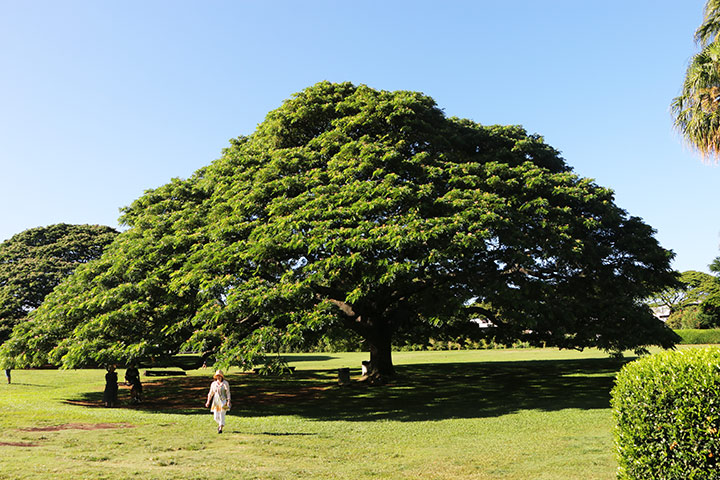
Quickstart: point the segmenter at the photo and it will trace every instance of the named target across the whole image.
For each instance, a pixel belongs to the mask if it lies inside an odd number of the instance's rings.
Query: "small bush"
[[[720,479],[720,471],[717,461],[720,454],[720,349],[714,347],[661,353],[628,364],[619,373],[612,394],[613,417],[616,423],[615,438],[619,464],[618,478],[625,480],[663,479],[668,480],[707,480]]]
[[[691,345],[699,345],[720,344],[720,329],[679,329],[674,331],[682,338],[680,344]]]
[[[667,325],[672,328],[681,329],[705,329],[717,326],[717,321],[714,316],[706,314],[699,304],[682,308],[672,313],[667,321]]]

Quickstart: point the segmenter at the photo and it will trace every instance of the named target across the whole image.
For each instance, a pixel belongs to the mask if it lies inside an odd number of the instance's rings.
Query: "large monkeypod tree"
[[[431,98],[419,93],[378,91],[365,86],[322,82],[297,94],[268,116],[252,135],[233,140],[222,157],[187,180],[179,180],[147,193],[126,209],[122,219],[129,227],[98,261],[72,276],[8,343],[3,353],[27,363],[49,362],[71,366],[111,359],[124,360],[185,349],[213,352],[219,364],[248,362],[269,346],[304,340],[310,333],[340,326],[360,334],[369,347],[373,375],[393,374],[391,346],[394,335],[454,328],[480,316],[490,320],[495,337],[569,348],[599,347],[608,350],[672,345],[676,338],[641,301],[652,293],[677,284],[669,252],[658,245],[652,228],[615,205],[612,192],[574,174],[555,149],[516,126],[486,126],[444,115]]]

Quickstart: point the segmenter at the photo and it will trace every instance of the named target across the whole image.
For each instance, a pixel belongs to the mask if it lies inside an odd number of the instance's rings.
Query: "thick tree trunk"
[[[368,375],[371,379],[381,381],[396,375],[392,360],[392,335],[393,331],[390,323],[386,320],[377,320],[370,322],[369,327],[366,331],[365,337],[369,345],[370,353],[370,363]]]
[[[380,315],[376,316],[358,313],[355,307],[343,301],[331,300],[345,316],[344,323],[346,327],[362,336],[369,345],[370,353],[370,361],[367,367],[367,378],[372,382],[382,383],[389,377],[393,377],[396,373],[392,361],[392,337],[394,330],[392,322]]]
[[[382,377],[394,376],[396,372],[393,365],[392,360],[391,335],[387,335],[385,338],[379,338],[369,339],[370,349],[370,367],[369,376]]]

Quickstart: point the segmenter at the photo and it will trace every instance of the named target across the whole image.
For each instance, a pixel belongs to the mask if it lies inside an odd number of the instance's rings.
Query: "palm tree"
[[[671,108],[675,126],[689,144],[698,150],[703,157],[714,157],[717,162],[720,158],[720,0],[708,0],[704,12],[703,22],[694,35],[701,49],[692,59],[688,68],[680,95],[673,100]]]
[[[708,0],[704,10],[704,15],[703,22],[697,30],[695,34],[695,40],[700,46],[704,47],[717,40],[720,33],[720,0]]]

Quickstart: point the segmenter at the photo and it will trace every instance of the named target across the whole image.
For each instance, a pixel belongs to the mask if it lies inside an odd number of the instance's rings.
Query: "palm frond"
[[[708,0],[704,10],[703,22],[695,33],[695,40],[700,46],[704,47],[717,40],[720,33],[720,0]]]
[[[671,110],[674,120],[674,125],[688,143],[707,159],[712,157],[717,162],[720,158],[720,40],[709,44],[700,52],[693,57],[688,67],[680,95],[672,101]]]

